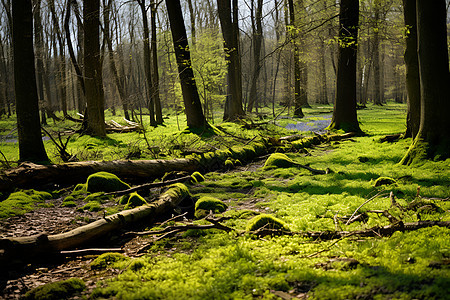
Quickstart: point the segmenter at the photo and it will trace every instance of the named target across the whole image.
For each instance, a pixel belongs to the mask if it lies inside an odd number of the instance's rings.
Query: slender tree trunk
[[[361,132],[357,118],[356,105],[356,70],[357,44],[359,20],[359,0],[341,0],[339,23],[340,23],[339,36],[339,51],[337,71],[336,92],[336,98],[334,106],[332,121],[328,129],[342,129],[346,132]]]
[[[236,17],[238,9],[234,2],[232,7],[230,0],[217,0],[219,17],[224,41],[225,58],[227,62],[227,93],[223,120],[236,120],[245,115],[242,105],[242,87],[240,63],[239,38],[239,29]]]
[[[297,42],[295,37],[295,33],[291,33],[290,35],[293,40],[292,41],[294,48],[294,86],[295,90],[294,103],[294,116],[300,118],[304,117],[301,104],[302,92],[302,72],[300,64],[300,50]],[[288,4],[290,20],[289,23],[291,27],[296,28],[295,17],[295,13],[293,0],[288,0]]]
[[[404,55],[406,70],[407,105],[408,108],[407,113],[407,128],[404,136],[415,138],[419,130],[420,122],[420,88],[419,67],[417,49],[417,33],[416,10],[415,1],[403,0],[405,25],[408,29],[408,33],[406,37],[406,49]]]
[[[156,126],[155,111],[154,96],[152,76],[151,69],[150,38],[148,21],[146,5],[145,0],[138,0],[138,4],[139,4],[142,15],[143,23],[143,28],[144,38],[143,42],[144,48],[144,59],[145,71],[149,93],[148,92],[149,99],[148,103],[150,123],[151,126]]]
[[[181,85],[187,120],[187,126],[194,128],[203,128],[208,125],[204,116],[199,96],[193,71],[186,31],[182,12],[180,2],[179,0],[166,1],[166,5],[168,14],[176,58],[178,67],[178,71]]]
[[[257,0],[257,5],[254,18],[252,18],[252,22],[253,34],[252,38],[253,42],[253,73],[251,79],[251,84],[249,98],[247,108],[247,112],[251,112],[255,104],[258,100],[257,85],[261,68],[260,58],[261,54],[261,48],[263,36],[262,35],[262,10],[263,0]],[[252,1],[252,7],[254,2]]]
[[[34,55],[33,44],[33,24],[32,5],[31,0],[14,0],[12,4],[13,27],[14,67],[14,72],[17,120],[19,147],[19,156],[21,161],[43,162],[48,160],[42,140],[39,119],[39,115],[38,98],[36,84]]]
[[[102,67],[100,57],[100,42],[99,37],[100,23],[99,19],[100,9],[100,0],[85,0],[83,7],[84,29],[84,72],[87,106],[85,118],[87,118],[85,132],[91,135],[102,137],[106,136],[104,112],[104,93],[102,81]]]
[[[374,3],[374,25],[373,29],[374,33],[373,44],[373,58],[374,80],[374,104],[378,105],[382,105],[381,90],[381,84],[380,61],[380,36],[379,32],[380,18],[380,0],[376,0]]]
[[[401,163],[406,164],[410,164],[422,161],[424,159],[444,160],[450,157],[450,137],[448,133],[450,109],[449,93],[449,63],[447,43],[446,9],[444,0],[431,1],[421,0],[416,0],[417,35],[418,39],[418,55],[421,95],[421,117],[419,130],[410,148],[403,159]]]
[[[155,115],[157,124],[163,124],[162,109],[160,97],[159,80],[159,69],[158,65],[157,44],[157,29],[156,25],[157,11],[157,7],[158,3],[154,0],[151,0],[151,42],[153,73],[153,85],[155,108]]]

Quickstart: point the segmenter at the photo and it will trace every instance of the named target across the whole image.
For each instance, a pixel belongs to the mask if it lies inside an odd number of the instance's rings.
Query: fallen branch
[[[350,222],[350,220],[352,220],[354,216],[358,211],[361,208],[366,204],[375,199],[381,195],[387,194],[383,192],[380,192],[378,193],[369,199],[367,200],[357,208],[346,223],[347,226]]]
[[[21,262],[32,259],[33,257],[46,256],[80,247],[94,242],[100,238],[112,233],[116,232],[126,226],[134,225],[142,222],[151,223],[154,219],[163,214],[167,213],[182,202],[186,195],[179,187],[175,187],[160,196],[158,200],[150,204],[123,211],[100,219],[89,224],[85,225],[64,233],[53,235],[48,235],[44,233],[33,236],[0,239],[0,266],[9,264],[17,260]]]
[[[90,255],[96,255],[109,252],[117,252],[121,253],[125,251],[124,250],[120,248],[90,248],[86,249],[68,250],[61,251],[58,253],[67,257],[81,256]]]

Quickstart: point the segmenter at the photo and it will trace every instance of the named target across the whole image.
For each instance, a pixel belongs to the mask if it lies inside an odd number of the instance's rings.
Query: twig
[[[361,207],[362,207],[366,204],[373,200],[384,193],[385,192],[380,192],[378,193],[369,199],[367,200],[356,209],[355,212],[354,212],[346,223],[345,225],[348,225],[350,220],[351,220]]]
[[[124,252],[124,250],[120,248],[90,248],[88,249],[67,250],[58,252],[62,255],[67,256],[83,256],[87,255],[100,254],[110,252],[120,252],[120,253]]]
[[[3,156],[4,160],[4,162],[2,160],[3,165],[4,163],[5,165],[7,168],[11,168],[11,166],[8,161],[6,157],[2,151],[0,149],[0,154]]]
[[[185,212],[185,213],[175,216],[167,220],[166,220],[159,225],[162,226],[168,223],[169,222],[177,220],[186,216],[188,212]]]
[[[323,249],[313,253],[306,256],[306,258],[310,258],[315,256],[326,251],[329,251],[331,247],[338,243],[340,241],[348,237],[353,235],[355,233],[350,233],[336,240],[328,246],[327,247]]]

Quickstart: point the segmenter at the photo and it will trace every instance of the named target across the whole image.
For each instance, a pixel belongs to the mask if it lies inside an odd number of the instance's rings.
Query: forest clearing
[[[332,107],[316,106],[306,110],[310,120],[283,118],[260,125],[258,129],[243,129],[246,124],[226,123],[217,124],[216,134],[201,135],[177,130],[175,116],[169,116],[166,128],[158,127],[152,131],[163,130],[166,134],[145,133],[152,148],[147,147],[143,133],[135,132],[110,135],[107,139],[72,135],[66,151],[85,159],[113,159],[139,153],[141,159],[166,158],[201,155],[188,150],[196,149],[202,152],[248,145],[250,141],[260,137],[278,139],[278,143],[262,156],[240,161],[230,158],[213,172],[203,173],[204,181],[183,180],[189,194],[178,207],[137,226],[125,226],[79,248],[78,252],[62,251],[36,257],[15,257],[17,265],[3,273],[1,298],[8,298],[26,294],[31,298],[46,294],[58,298],[183,299],[242,299],[251,298],[276,299],[368,299],[445,299],[450,291],[449,263],[450,181],[449,161],[427,161],[420,165],[406,166],[398,164],[411,142],[411,138],[386,142],[381,141],[384,136],[404,132],[405,105],[389,103],[382,107],[374,105],[359,111],[359,122],[366,135],[334,141],[324,140],[316,145],[296,146],[280,137],[298,135],[308,138],[313,133],[287,130],[288,125],[300,123],[314,125],[314,120],[330,120],[323,117]],[[42,193],[46,195],[20,207],[7,207],[12,202],[0,201],[2,216],[0,233],[4,238],[42,234],[53,235],[68,231],[133,207],[120,196],[100,191],[91,193],[79,187],[86,179],[78,179],[72,184],[50,184],[33,187],[39,192],[23,191],[27,194]],[[136,191],[150,204],[167,191],[167,186]],[[275,163],[276,167],[265,166],[270,153],[285,153],[293,163]],[[281,227],[270,221],[260,229],[250,227],[255,218],[269,216],[281,222]],[[10,158],[17,149],[17,144],[1,142],[2,150]],[[194,206],[195,201],[212,199],[219,202],[203,209]],[[315,174],[294,163],[320,170],[330,169],[326,174]],[[58,153],[48,140],[46,146],[50,153]],[[183,172],[164,179],[171,180],[187,174]],[[32,289],[48,283],[57,283],[60,287],[47,285],[40,289]],[[144,181],[134,182],[126,181],[141,186]],[[151,182],[160,182],[161,178],[154,178]],[[392,228],[387,231],[380,230],[386,226]]]

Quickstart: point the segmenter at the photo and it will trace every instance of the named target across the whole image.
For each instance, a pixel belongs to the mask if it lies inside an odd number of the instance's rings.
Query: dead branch
[[[68,250],[61,251],[58,253],[67,257],[81,256],[92,255],[96,255],[105,253],[110,252],[116,252],[123,253],[124,251],[123,249],[119,248],[90,248],[86,249]]]
[[[378,196],[386,194],[384,192],[380,192],[378,193],[369,199],[367,200],[356,209],[355,212],[354,212],[346,223],[346,225],[348,225],[350,221],[351,220],[352,220],[354,216],[358,211],[361,208],[366,204],[373,200],[377,198]]]

